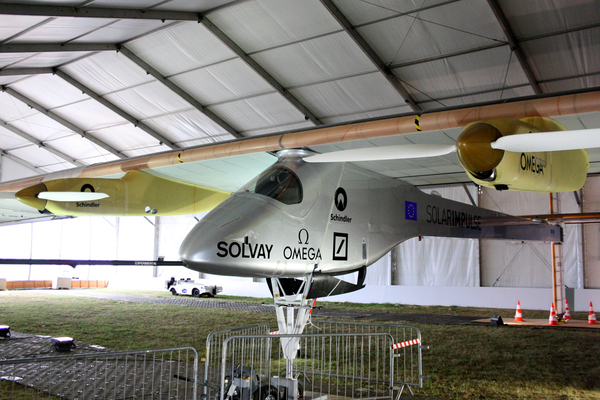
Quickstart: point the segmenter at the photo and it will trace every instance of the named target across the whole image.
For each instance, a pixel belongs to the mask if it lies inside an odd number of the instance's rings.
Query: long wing
[[[124,165],[107,164],[26,179],[0,184],[0,225],[27,222],[49,220],[69,216],[96,215],[143,215],[147,214],[168,215],[193,214],[209,210],[273,163],[277,159],[272,155],[264,152],[195,162],[166,165],[154,168],[127,169]],[[118,167],[123,169],[119,174]]]
[[[140,199],[136,205],[136,212],[162,212],[165,208],[156,206],[151,200],[171,194],[172,182],[193,185],[181,192],[210,199],[201,204],[205,208],[213,206],[231,192],[239,188],[276,159],[269,153],[292,148],[305,148],[324,153],[350,147],[359,149],[405,143],[452,146],[462,127],[470,123],[500,117],[525,118],[533,115],[537,116],[578,118],[581,113],[600,112],[600,91],[580,94],[428,113],[421,115],[417,127],[414,115],[294,132],[242,139],[84,167],[0,184],[0,192],[6,193],[10,198],[0,201],[6,220],[16,216],[15,220],[39,217],[40,206],[28,209],[28,213],[11,213],[7,211],[16,202],[10,196],[25,189],[34,188],[23,197],[36,198],[42,187],[58,182],[51,191],[85,191],[87,180],[102,179],[113,179],[108,186],[118,185],[116,180],[130,179],[135,182],[140,176],[145,183],[136,183],[131,187],[133,192],[139,193]],[[403,179],[414,185],[438,184],[469,181],[454,154],[415,161],[403,160],[386,164],[366,162],[360,166]],[[86,211],[97,211],[95,204],[112,201],[110,192],[96,188],[109,181],[99,181],[93,191],[109,194],[108,198],[96,201],[82,201],[90,205],[80,208]],[[168,180],[164,185],[154,183],[146,175]],[[69,179],[74,180],[68,189],[60,188]],[[600,165],[592,165],[590,172],[600,171]],[[179,213],[190,213],[187,209],[180,209]],[[77,200],[74,196],[74,205],[71,210],[76,207]],[[76,215],[71,212],[65,215]]]

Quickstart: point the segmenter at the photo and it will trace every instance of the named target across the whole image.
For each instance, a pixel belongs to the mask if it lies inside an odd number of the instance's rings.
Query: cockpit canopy
[[[297,175],[290,169],[282,166],[277,166],[263,172],[259,177],[249,183],[244,189],[244,191],[255,193],[269,197],[282,203],[288,205],[298,204],[302,202],[303,198],[303,191],[301,182]]]

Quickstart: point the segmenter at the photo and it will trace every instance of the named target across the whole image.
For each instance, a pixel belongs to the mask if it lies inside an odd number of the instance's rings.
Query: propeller
[[[412,144],[408,145],[400,145],[353,149],[320,154],[304,157],[304,161],[312,163],[331,162],[346,162],[369,161],[418,158],[439,156],[451,153],[456,150],[455,145],[419,144]]]
[[[442,156],[456,151],[461,163],[467,170],[478,173],[483,173],[493,170],[501,161],[505,151],[518,152],[537,152],[570,150],[600,147],[600,129],[591,129],[568,131],[560,131],[514,134],[505,136],[494,126],[488,123],[482,122],[472,124],[466,127],[457,140],[456,145],[418,144],[387,146],[346,150],[320,154],[305,157],[304,161],[311,163],[328,162],[349,162],[406,159]]]
[[[596,148],[600,147],[600,128],[589,129],[565,131],[543,132],[510,135],[504,136],[491,143],[491,148],[517,152],[532,152],[557,151]]]
[[[78,202],[95,201],[103,199],[109,197],[109,195],[105,193],[95,192],[82,192],[60,191],[44,191],[37,194],[37,198],[45,200],[53,201],[58,202]]]

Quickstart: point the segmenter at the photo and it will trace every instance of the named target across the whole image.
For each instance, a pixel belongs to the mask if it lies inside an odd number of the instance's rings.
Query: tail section
[[[416,233],[412,236],[431,236],[465,238],[505,239],[514,240],[528,240],[554,242],[561,242],[563,238],[562,228],[557,225],[533,223],[529,220],[521,221],[512,216],[431,195],[419,191],[411,198],[406,200],[404,205],[405,213],[405,226]]]

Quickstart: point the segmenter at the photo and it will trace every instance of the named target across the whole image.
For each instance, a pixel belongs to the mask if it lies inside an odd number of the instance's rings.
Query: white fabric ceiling
[[[323,124],[333,124],[534,96],[589,90],[600,86],[600,2],[593,0],[554,0],[527,2],[516,0],[301,0],[128,0],[98,0],[84,1],[54,0],[0,1],[0,154],[38,174],[242,137],[311,128]],[[420,185],[467,181],[454,155],[433,160],[364,163],[370,168]],[[458,130],[371,141],[373,145],[403,142],[453,142]],[[599,115],[586,115],[560,119],[569,128],[600,127]],[[600,172],[600,155],[591,151],[592,172]],[[321,152],[357,144],[347,144],[315,148]]]

